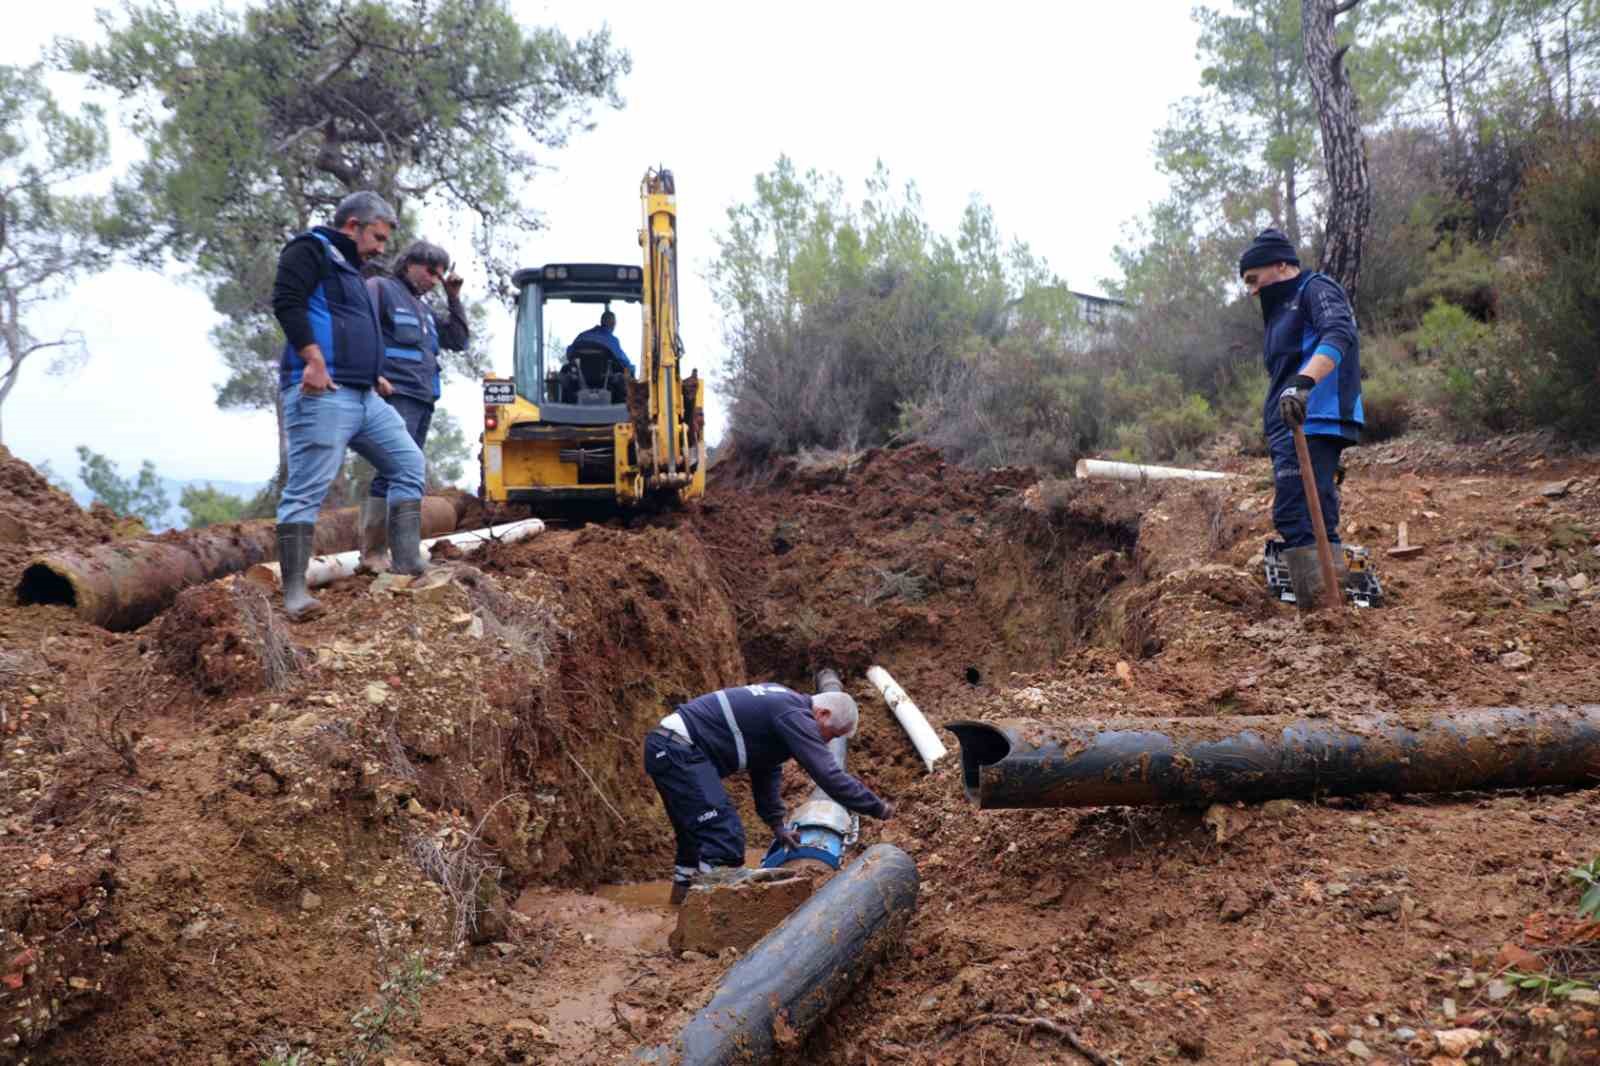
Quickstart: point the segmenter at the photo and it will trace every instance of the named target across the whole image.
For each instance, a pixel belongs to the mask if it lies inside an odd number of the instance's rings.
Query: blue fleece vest
[[[326,267],[322,279],[313,291],[307,307],[308,319],[330,376],[339,385],[366,388],[374,386],[381,365],[382,343],[377,317],[357,264],[351,263],[318,227],[294,240],[316,239],[325,251]],[[280,359],[279,388],[284,389],[301,382],[306,364],[292,345],[286,342]]]
[[[438,357],[440,348],[436,320],[432,311],[414,295],[403,281],[390,277],[374,278],[374,286],[382,295],[378,308],[384,346],[383,375],[400,394],[427,403],[435,402],[441,394]]]

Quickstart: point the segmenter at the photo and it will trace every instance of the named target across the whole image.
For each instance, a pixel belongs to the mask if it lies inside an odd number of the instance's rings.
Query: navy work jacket
[[[786,813],[780,795],[782,767],[792,756],[833,800],[852,811],[882,818],[886,808],[882,800],[858,780],[840,768],[821,736],[819,727],[812,713],[810,697],[771,682],[730,688],[697,697],[677,707],[693,742],[705,753],[721,777],[743,770],[749,771],[758,815],[770,826],[779,828]]]
[[[1260,290],[1265,323],[1264,362],[1270,381],[1263,409],[1264,430],[1271,441],[1292,437],[1292,430],[1282,419],[1278,409],[1278,397],[1315,354],[1326,355],[1336,366],[1310,393],[1304,430],[1308,436],[1332,436],[1358,443],[1364,422],[1358,333],[1351,306],[1342,288],[1328,276],[1311,271]]]
[[[630,376],[637,376],[634,365],[624,352],[613,331],[597,326],[581,332],[568,348],[569,353],[580,343],[594,343],[609,349],[617,360],[625,366]]]

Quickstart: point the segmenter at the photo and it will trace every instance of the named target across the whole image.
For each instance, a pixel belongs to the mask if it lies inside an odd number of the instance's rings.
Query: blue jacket
[[[634,365],[624,352],[613,331],[597,326],[581,332],[568,348],[569,353],[580,342],[596,343],[609,349],[613,354],[627,369],[630,376],[637,376]]]
[[[779,827],[786,813],[780,794],[782,766],[792,756],[830,797],[849,810],[881,818],[885,812],[884,802],[862,783],[839,767],[823,740],[812,712],[810,698],[773,682],[730,688],[698,697],[677,707],[693,740],[723,777],[745,768],[749,772],[758,815],[770,826]],[[739,733],[737,738],[727,719],[730,713]],[[719,696],[727,699],[726,713]]]
[[[444,318],[414,293],[403,280],[393,277],[372,277],[365,282],[376,306],[384,347],[382,373],[398,393],[424,403],[433,404],[441,394],[438,355],[441,347],[459,351],[465,347],[469,333],[464,312],[457,301],[451,300],[449,318]]]
[[[1335,362],[1335,370],[1318,383],[1309,396],[1304,432],[1309,436],[1332,436],[1358,443],[1364,423],[1358,333],[1350,303],[1340,285],[1324,274],[1310,272],[1261,289],[1262,310],[1265,322],[1264,361],[1270,382],[1263,408],[1264,429],[1270,441],[1293,436],[1278,412],[1278,397],[1315,354],[1323,354]]]
[[[290,240],[280,255],[273,293],[273,309],[288,338],[280,358],[279,387],[285,389],[300,382],[306,366],[298,351],[313,341],[320,347],[329,375],[338,385],[365,388],[374,387],[383,357],[379,323],[355,259],[355,245],[348,237],[329,227],[319,226]]]

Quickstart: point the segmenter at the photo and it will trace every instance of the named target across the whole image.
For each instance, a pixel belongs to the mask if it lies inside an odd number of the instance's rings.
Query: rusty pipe
[[[725,974],[709,1004],[695,1015],[671,1042],[638,1052],[635,1061],[693,1066],[764,1062],[781,1048],[793,1051],[902,934],[916,907],[919,883],[915,862],[894,845],[877,844],[837,875],[746,953]]]
[[[181,589],[235,573],[276,558],[275,523],[269,519],[212,526],[200,530],[166,533],[158,538],[120,541],[82,550],[62,550],[35,557],[24,570],[15,593],[19,606],[56,604],[71,607],[82,620],[113,630],[137,629],[172,604]],[[318,518],[314,546],[318,554],[347,550],[358,545],[356,507],[322,513]],[[452,532],[461,513],[458,499],[431,495],[422,501],[423,536]]]
[[[960,740],[963,783],[968,798],[984,809],[1124,805],[1187,804],[1380,792],[1445,792],[1545,786],[1585,786],[1600,781],[1600,704],[1541,708],[1478,708],[1443,713],[1299,718],[1288,716],[1095,720],[1043,723],[1029,720],[961,721],[948,725]]]

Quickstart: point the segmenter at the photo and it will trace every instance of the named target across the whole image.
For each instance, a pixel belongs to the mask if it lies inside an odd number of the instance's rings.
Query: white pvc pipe
[[[869,668],[866,676],[878,689],[907,734],[930,774],[939,760],[947,754],[947,750],[920,710],[886,670],[880,666],[874,665]]]
[[[492,540],[510,543],[537,535],[545,529],[542,520],[531,518],[516,522],[477,530],[454,533],[423,541],[420,547],[425,560],[430,548],[437,543],[448,543],[467,553]],[[360,560],[360,550],[313,557],[307,567],[307,587],[319,587],[355,574]],[[266,580],[275,586],[281,583],[281,573],[277,561],[251,567],[245,576],[254,580]]]
[[[1148,465],[1104,460],[1079,459],[1075,468],[1076,477],[1080,479],[1145,480],[1175,479],[1190,480],[1224,479],[1236,476],[1232,474],[1212,471]]]

